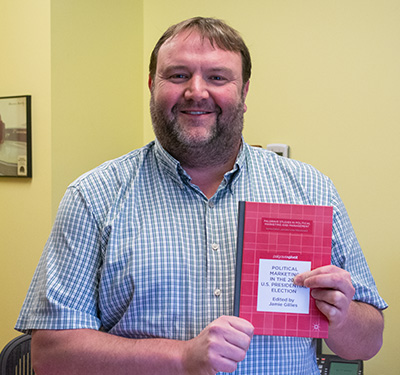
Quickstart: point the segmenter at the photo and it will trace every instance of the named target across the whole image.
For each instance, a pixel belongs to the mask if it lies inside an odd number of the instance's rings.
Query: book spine
[[[240,200],[239,204],[238,217],[237,240],[236,270],[235,271],[235,284],[234,301],[234,305],[233,312],[234,316],[239,316],[240,302],[241,281],[242,267],[243,245],[244,234],[245,216],[245,212],[246,202]]]

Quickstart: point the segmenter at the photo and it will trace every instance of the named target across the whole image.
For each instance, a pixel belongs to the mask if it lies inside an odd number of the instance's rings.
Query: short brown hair
[[[203,39],[207,38],[214,47],[214,43],[220,48],[224,50],[240,53],[242,58],[242,74],[243,84],[247,83],[251,75],[251,59],[249,51],[244,41],[238,32],[221,20],[213,18],[196,17],[181,22],[168,28],[158,41],[153,50],[150,59],[149,72],[152,79],[154,79],[157,66],[158,53],[162,45],[169,39],[174,37],[182,31],[189,30],[194,30],[198,31]]]

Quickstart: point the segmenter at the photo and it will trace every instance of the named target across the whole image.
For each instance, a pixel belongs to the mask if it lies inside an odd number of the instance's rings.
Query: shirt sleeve
[[[33,329],[73,329],[84,328],[99,329],[101,325],[98,313],[98,295],[99,271],[102,263],[101,248],[101,233],[89,207],[78,190],[74,187],[69,187],[60,205],[52,231],[47,242],[30,286],[15,328],[23,332],[29,332]]]
[[[381,310],[389,307],[379,294],[376,285],[358,241],[346,210],[342,201],[332,183],[333,228],[332,245],[332,264],[344,269],[350,273],[355,290],[355,295],[353,299],[370,304]]]

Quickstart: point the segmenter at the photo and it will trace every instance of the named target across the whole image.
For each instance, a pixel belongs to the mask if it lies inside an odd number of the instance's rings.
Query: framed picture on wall
[[[30,95],[20,96],[0,97],[0,177],[17,177],[28,178],[32,177],[32,156],[31,133],[31,96]]]

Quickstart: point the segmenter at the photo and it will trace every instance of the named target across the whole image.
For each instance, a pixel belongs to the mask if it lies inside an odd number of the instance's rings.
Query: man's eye
[[[222,76],[212,76],[209,78],[213,81],[221,82],[225,81],[225,78]]]
[[[170,79],[177,79],[177,80],[181,79],[185,79],[187,76],[184,74],[174,74],[170,76]]]

